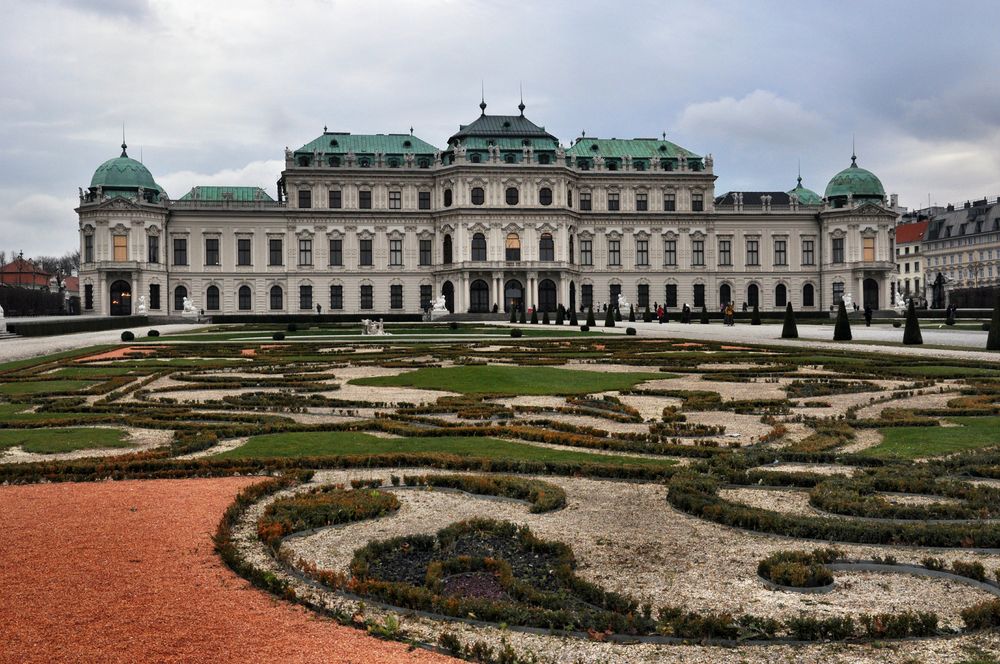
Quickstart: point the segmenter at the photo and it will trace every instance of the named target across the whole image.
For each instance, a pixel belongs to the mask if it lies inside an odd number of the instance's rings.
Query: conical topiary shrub
[[[509,323],[517,323],[517,306],[513,304],[510,307],[510,318]]]
[[[592,303],[588,308],[588,312],[586,320],[586,325],[590,327],[596,327],[596,322],[593,309]]]
[[[555,325],[563,325],[565,316],[565,308],[560,304],[557,308],[556,314]]]
[[[578,320],[577,315],[575,309],[569,309],[569,324],[572,326],[578,326]]]
[[[652,321],[652,314],[647,303],[643,316],[643,322],[648,323]]]
[[[549,325],[550,321],[547,309],[546,311],[543,312],[542,324]]]
[[[538,324],[538,321],[537,308],[533,308],[530,320],[531,325],[532,324]]]
[[[615,327],[614,307],[609,307],[606,312],[605,327],[609,327],[611,328]]]
[[[526,322],[526,311],[524,307],[520,305],[519,310],[519,320],[520,324],[525,324]]]
[[[839,304],[837,317],[835,327],[833,340],[838,341],[848,341],[852,340],[851,327],[846,308],[842,299]]]
[[[761,325],[761,320],[758,305],[755,303],[753,306],[751,317],[751,325]]]
[[[703,304],[702,309],[700,316],[700,324],[709,324],[709,317],[706,305]]]
[[[914,300],[911,298],[907,309],[906,322],[903,338],[904,345],[918,345],[922,344],[922,336],[914,304]]]
[[[791,302],[787,302],[784,321],[781,338],[798,338],[797,327]]]
[[[986,348],[988,350],[1000,350],[1000,295],[998,295],[995,301]]]
[[[629,310],[629,314],[628,318],[629,322],[635,322],[636,318],[635,317],[634,309],[632,305],[630,305]]]
[[[623,321],[622,320],[622,317],[620,309],[618,306],[614,307],[614,319],[619,322]]]

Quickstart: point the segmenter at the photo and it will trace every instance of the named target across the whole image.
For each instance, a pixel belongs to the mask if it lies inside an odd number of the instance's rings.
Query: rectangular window
[[[649,266],[649,243],[647,239],[636,239],[636,266]]]
[[[664,193],[664,211],[668,211],[671,212],[676,210],[676,195],[673,193]]]
[[[283,265],[283,243],[281,239],[273,238],[269,240],[269,265],[274,266],[279,266]]]
[[[389,244],[389,266],[402,266],[403,262],[402,239],[390,239]]]
[[[300,285],[299,290],[299,308],[303,310],[311,310],[313,307],[313,294],[311,285]]]
[[[581,287],[581,303],[583,308],[588,308],[593,306],[593,285],[589,284],[583,284]]]
[[[329,239],[329,248],[330,252],[329,263],[332,266],[343,266],[343,240],[339,238]]]
[[[608,240],[608,265],[615,266],[621,266],[620,240]]]
[[[420,307],[422,311],[426,311],[432,307],[432,285],[425,284],[420,286]]]
[[[127,235],[113,235],[113,260],[117,262],[123,262],[128,260],[127,241]]]
[[[832,238],[832,263],[844,263],[844,238]]]
[[[698,239],[692,241],[692,266],[704,266],[705,264],[704,240]]]
[[[251,245],[251,240],[248,238],[237,238],[237,265],[242,266],[249,266],[252,264]]]
[[[759,240],[755,239],[748,239],[746,242],[746,265],[751,266],[757,266],[760,264],[759,259]]]
[[[694,298],[694,302],[693,306],[696,308],[700,308],[705,306],[705,284],[695,284],[693,292]]]
[[[401,209],[401,192],[397,190],[398,191],[389,191],[389,209],[397,210]]]
[[[419,191],[418,194],[418,209],[423,210],[431,210],[431,193],[428,191]]]
[[[359,240],[359,264],[363,266],[369,266],[373,265],[372,244],[373,243],[372,239],[365,238]]]
[[[372,209],[372,192],[369,190],[360,190],[359,193],[359,209]]]
[[[373,309],[373,285],[362,285],[360,288],[360,309]]]
[[[838,304],[842,301],[844,294],[844,282],[833,282],[833,303]]]
[[[205,238],[205,265],[216,266],[220,265],[219,238]]]
[[[677,266],[677,259],[676,240],[668,239],[664,241],[664,265],[671,266]]]
[[[648,211],[648,193],[636,193],[636,211]]]
[[[94,237],[91,233],[84,236],[84,262],[89,263],[94,261]]]
[[[160,288],[159,284],[151,284],[149,287],[149,309],[158,310],[161,308],[160,301]]]
[[[573,193],[572,189],[568,189],[567,192],[567,207],[572,208],[573,204]]]
[[[84,308],[87,310],[93,310],[93,285],[87,283],[84,287]]]
[[[788,264],[787,259],[787,241],[783,239],[776,239],[774,242],[774,265],[784,266]]]
[[[580,239],[580,251],[581,265],[588,266],[593,265],[592,243],[592,239]]]
[[[338,209],[342,208],[342,194],[341,190],[329,190],[329,208],[334,209]]]
[[[580,211],[590,211],[592,208],[592,200],[590,192],[580,192]]]
[[[802,265],[815,265],[814,241],[810,239],[802,241]]]
[[[702,193],[696,193],[692,195],[692,210],[695,211],[699,211],[699,212],[704,210],[704,198]]]
[[[299,249],[298,264],[302,266],[311,266],[313,258],[312,243],[312,239],[299,239]]]
[[[721,266],[732,266],[732,254],[731,249],[732,241],[728,239],[719,239],[719,257],[718,264]]]
[[[863,240],[863,260],[866,262],[875,262],[875,237],[865,237]],[[970,261],[972,259],[970,253]]]
[[[403,309],[403,286],[400,284],[390,285],[390,309]]]
[[[419,266],[430,266],[432,263],[432,240],[428,239],[421,239],[419,242]]]
[[[620,202],[619,193],[615,192],[609,192],[607,195],[607,209],[610,211],[618,211],[620,208]]]
[[[648,284],[638,284],[638,290],[637,305],[639,308],[644,309],[649,306],[649,288]]]
[[[187,252],[187,240],[184,238],[173,238],[173,265],[188,265]]]
[[[303,209],[312,207],[311,202],[311,190],[301,189],[298,192],[298,207]]]
[[[343,309],[343,287],[340,285],[331,285],[330,290],[330,310],[339,310]]]
[[[159,236],[147,236],[147,246],[148,250],[147,255],[147,262],[153,264],[159,264]]]
[[[668,308],[677,308],[677,284],[665,284],[665,299],[664,306]]]

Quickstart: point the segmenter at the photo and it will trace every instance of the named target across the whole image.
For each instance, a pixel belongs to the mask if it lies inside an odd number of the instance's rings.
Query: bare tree
[[[0,250],[0,267],[6,266],[7,262],[7,252],[4,250]]]
[[[80,250],[75,250],[65,253],[59,260],[59,262],[64,274],[69,275],[79,270],[80,266]]]

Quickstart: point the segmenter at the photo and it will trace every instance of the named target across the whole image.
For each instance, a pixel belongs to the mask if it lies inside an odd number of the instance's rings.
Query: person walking
[[[734,326],[734,316],[735,310],[732,302],[730,302],[725,305],[724,311],[725,321],[725,325],[730,326]]]
[[[872,319],[873,311],[871,305],[866,303],[864,309],[864,316],[866,327],[870,327]]]

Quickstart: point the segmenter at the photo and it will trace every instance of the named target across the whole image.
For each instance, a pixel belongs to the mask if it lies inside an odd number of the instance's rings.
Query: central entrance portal
[[[132,311],[131,298],[131,288],[128,282],[121,280],[117,280],[111,284],[110,291],[110,315],[115,316],[130,316]]]
[[[512,279],[506,282],[504,288],[504,311],[509,313],[512,306],[519,310],[523,309],[524,295],[523,286],[520,281]]]

